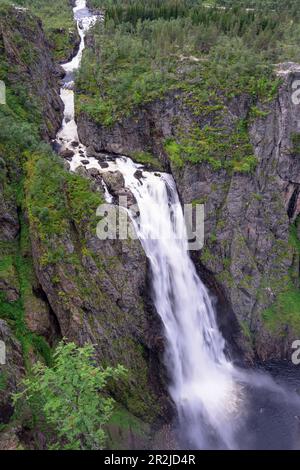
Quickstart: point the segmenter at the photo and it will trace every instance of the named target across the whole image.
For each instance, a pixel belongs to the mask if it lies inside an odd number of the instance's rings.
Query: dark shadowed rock
[[[143,179],[143,172],[142,170],[138,170],[134,173],[134,177],[139,180]]]
[[[61,157],[67,159],[67,160],[71,160],[75,154],[76,153],[72,150],[70,149],[66,149],[62,151],[61,150],[60,155]]]
[[[87,170],[87,172],[88,176],[92,178],[96,178],[100,176],[100,171],[96,168],[91,168]]]
[[[16,392],[19,383],[24,373],[24,366],[21,346],[14,336],[10,328],[6,322],[0,319],[0,341],[4,342],[5,345],[6,361],[5,365],[0,365],[1,376],[4,377],[4,384],[1,384],[0,403],[0,424],[5,424],[9,422],[13,412],[13,408],[11,396],[12,393]]]

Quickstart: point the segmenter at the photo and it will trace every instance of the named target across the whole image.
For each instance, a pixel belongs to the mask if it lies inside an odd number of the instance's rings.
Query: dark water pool
[[[247,395],[245,415],[245,421],[240,430],[237,438],[239,449],[246,449],[271,450],[292,450],[300,449],[300,366],[296,366],[290,362],[272,362],[258,367],[259,372],[264,372],[269,375],[274,379],[275,383],[281,386],[284,392],[274,389],[263,388],[258,387],[254,380],[247,388]]]

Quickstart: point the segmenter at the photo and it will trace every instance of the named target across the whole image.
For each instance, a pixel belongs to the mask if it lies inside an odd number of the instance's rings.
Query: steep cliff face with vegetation
[[[43,24],[43,28],[45,33],[45,37],[51,46],[52,54],[53,58],[59,62],[66,62],[73,54],[75,48],[79,46],[79,37],[76,26],[74,22],[72,9],[71,8],[74,4],[74,0],[63,0],[65,1],[55,0],[49,2],[45,0],[18,0],[14,2],[10,0],[2,0],[1,4],[14,5],[21,11],[31,13],[40,19]]]
[[[89,0],[88,5],[96,11],[105,11],[105,21],[96,25],[89,34],[81,68],[76,77],[76,112],[80,139],[87,147],[88,154],[101,160],[104,152],[127,155],[152,169],[172,172],[182,203],[205,204],[205,246],[191,255],[203,280],[217,298],[218,321],[231,351],[248,360],[284,358],[290,354],[291,342],[300,335],[299,253],[300,169],[299,107],[290,99],[300,78],[298,43],[300,20],[296,1],[249,0],[248,9],[240,1],[156,0]],[[44,373],[53,374],[53,351],[62,338],[79,345],[94,344],[93,360],[100,369],[121,364],[128,372],[117,381],[105,381],[105,396],[116,399],[115,411],[106,425],[110,448],[160,446],[173,438],[165,424],[171,420],[173,410],[167,390],[167,378],[162,358],[165,346],[161,322],[153,305],[148,262],[139,240],[100,240],[96,235],[96,209],[104,200],[102,180],[98,171],[82,169],[77,173],[70,173],[68,164],[53,152],[50,145],[61,125],[63,109],[59,91],[63,70],[58,64],[72,56],[78,45],[78,35],[72,17],[73,1],[5,0],[0,7],[0,79],[6,83],[7,105],[0,105],[0,340],[6,343],[6,364],[0,367],[0,448],[50,448],[42,428],[15,412],[12,396],[25,376],[34,385],[34,364],[40,359]],[[105,174],[104,179],[112,194],[117,195],[125,186],[117,175]]]
[[[299,231],[298,226],[299,204],[299,153],[297,149],[299,110],[292,102],[293,84],[299,77],[299,68],[291,63],[274,67],[274,63],[300,60],[295,41],[299,25],[296,2],[284,6],[273,1],[271,10],[264,2],[252,2],[254,10],[246,11],[243,4],[216,2],[216,8],[198,5],[202,2],[141,2],[137,1],[115,2],[92,0],[91,6],[106,8],[106,22],[95,31],[89,52],[85,56],[78,79],[77,115],[81,140],[90,146],[90,152],[107,151],[126,155],[157,168],[162,166],[173,174],[183,203],[205,203],[205,247],[192,256],[202,276],[220,299],[220,324],[226,334],[233,337],[250,358],[256,355],[262,359],[285,357],[289,355],[291,342],[299,336]],[[235,324],[234,317],[238,320],[239,328]]]
[[[2,324],[1,335],[7,346],[7,364],[1,368],[1,419],[5,424],[11,415],[11,400],[7,397],[16,386],[25,365],[33,354],[42,355],[47,361],[50,347],[47,340],[51,343],[55,329],[47,302],[41,294],[38,281],[34,273],[29,230],[24,198],[24,176],[23,163],[31,150],[39,148],[44,153],[41,136],[48,140],[54,136],[60,125],[63,107],[59,97],[58,84],[59,71],[53,61],[40,22],[32,16],[14,8],[0,6],[0,33],[1,78],[6,84],[6,94],[7,104],[0,107],[1,134],[0,143],[0,205],[1,209],[0,248],[1,257],[0,266],[0,308]]]
[[[23,435],[22,420],[13,416],[12,393],[19,389],[21,378],[30,373],[34,363],[39,360],[50,366],[52,362],[52,350],[63,337],[79,345],[94,344],[97,364],[103,367],[121,364],[127,368],[126,379],[121,380],[117,386],[112,382],[108,386],[110,396],[114,397],[118,405],[109,425],[110,446],[129,446],[126,442],[130,439],[134,445],[143,446],[149,437],[149,428],[138,417],[152,424],[168,414],[169,405],[167,396],[164,392],[164,367],[159,363],[163,346],[159,339],[161,327],[150,298],[146,258],[138,241],[101,241],[96,236],[97,223],[96,208],[104,201],[103,188],[96,175],[89,174],[79,175],[69,173],[61,159],[55,155],[47,142],[54,138],[61,125],[63,106],[59,93],[62,71],[57,64],[57,48],[49,36],[50,20],[44,31],[40,20],[36,15],[35,2],[31,11],[5,5],[0,7],[0,79],[6,83],[7,104],[0,106],[0,254],[0,339],[6,343],[6,364],[1,366],[0,405],[1,447],[6,448],[22,446],[44,446],[41,442],[35,443],[37,429],[33,428],[27,437]],[[63,6],[68,14],[73,14],[67,1]],[[78,47],[73,41],[73,52]],[[41,9],[39,16],[45,15]]]

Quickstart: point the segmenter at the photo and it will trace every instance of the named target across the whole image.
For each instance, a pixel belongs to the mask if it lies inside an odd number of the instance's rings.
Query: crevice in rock
[[[296,185],[296,186],[290,199],[288,204],[287,213],[290,220],[291,220],[294,218],[297,205],[297,202],[300,191],[300,185]]]
[[[33,287],[32,289],[35,296],[40,299],[47,305],[49,313],[49,318],[51,326],[51,332],[50,337],[46,338],[52,348],[55,344],[55,343],[63,337],[58,319],[55,313],[50,304],[46,294],[43,289],[40,283],[38,287]]]

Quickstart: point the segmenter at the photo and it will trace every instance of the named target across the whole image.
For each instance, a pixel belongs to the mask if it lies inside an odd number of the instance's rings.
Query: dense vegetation
[[[12,4],[22,8],[26,8],[41,19],[47,36],[53,48],[55,57],[58,61],[66,61],[74,49],[75,44],[74,43],[77,33],[76,26],[73,20],[73,14],[68,0],[53,0],[50,2],[46,0],[3,0],[3,6],[6,4],[10,5]]]
[[[202,0],[149,0],[145,1],[135,0],[89,0],[90,5],[95,8],[104,9],[109,18],[113,18],[118,21],[133,21],[149,19],[151,20],[159,18],[169,19],[184,16],[190,16],[192,11],[192,16],[195,18],[207,11],[216,13],[221,10],[227,10],[225,16],[229,20],[230,15],[238,11],[241,13],[240,20],[236,25],[237,29],[244,21],[248,21],[250,15],[244,16],[242,13],[255,11],[266,14],[275,13],[284,14],[291,18],[299,18],[299,10],[297,0],[290,0],[286,2],[279,0],[212,0],[208,1]]]
[[[94,121],[109,127],[118,120],[131,115],[139,105],[155,100],[170,92],[184,94],[186,104],[196,116],[212,113],[216,114],[207,127],[200,130],[192,130],[183,139],[178,135],[175,143],[165,142],[171,159],[180,167],[185,160],[194,163],[201,161],[216,162],[216,168],[224,166],[235,171],[250,171],[256,166],[247,134],[247,123],[238,123],[232,135],[225,139],[223,147],[218,144],[222,132],[217,111],[221,111],[227,98],[248,93],[253,103],[253,114],[262,112],[256,107],[257,100],[266,101],[275,96],[279,82],[275,77],[273,64],[283,60],[300,58],[296,40],[299,27],[296,14],[292,18],[293,10],[269,9],[264,8],[262,2],[257,3],[258,11],[249,11],[241,4],[233,9],[209,6],[196,0],[149,0],[145,2],[134,0],[112,2],[108,0],[92,0],[91,4],[106,11],[105,24],[98,24],[94,30],[94,47],[85,53],[77,82],[77,111],[89,114]],[[237,149],[237,154],[232,156],[232,162],[223,162],[231,148]],[[243,134],[237,129],[244,129]]]
[[[94,50],[86,54],[80,72],[78,86],[81,95],[78,102],[79,107],[89,113],[99,122],[109,125],[121,116],[130,113],[133,108],[143,102],[154,99],[172,88],[196,88],[198,93],[223,91],[228,95],[247,91],[256,96],[263,95],[267,97],[272,86],[271,65],[285,59],[300,58],[296,38],[300,27],[292,11],[285,10],[284,14],[270,9],[256,12],[236,7],[232,10],[226,10],[204,7],[197,0],[165,1],[151,0],[144,2],[133,0],[116,2],[92,0],[93,6],[106,7],[106,20],[104,26],[99,25],[96,34]]]
[[[89,345],[79,348],[73,343],[59,343],[53,355],[53,364],[50,368],[39,362],[35,364],[32,370],[32,374],[22,381],[21,391],[13,396],[23,424],[34,432],[38,430],[44,432],[47,439],[47,449],[97,450],[102,449],[106,442],[106,437],[103,427],[111,418],[114,406],[114,400],[105,395],[105,386],[109,380],[114,380],[125,376],[126,372],[123,367],[100,369],[93,361],[94,351],[93,347]]]
[[[0,242],[0,279],[9,281],[20,290],[20,298],[12,302],[7,300],[3,291],[0,295],[0,318],[7,320],[12,327],[22,344],[25,358],[29,355],[32,348],[39,351],[47,362],[49,361],[49,347],[44,339],[33,334],[28,330],[25,320],[25,309],[33,299],[32,290],[35,280],[31,251],[28,222],[22,213],[25,208],[24,193],[24,176],[23,166],[27,152],[37,151],[43,154],[51,154],[50,150],[40,141],[39,132],[41,121],[40,113],[36,111],[34,99],[30,100],[26,91],[19,83],[12,85],[6,80],[7,85],[6,90],[7,105],[0,108],[0,195],[9,207],[16,205],[20,210],[20,224],[21,228],[18,238],[10,242]],[[0,68],[1,78],[4,78],[4,73],[10,72],[10,67],[2,60]]]

